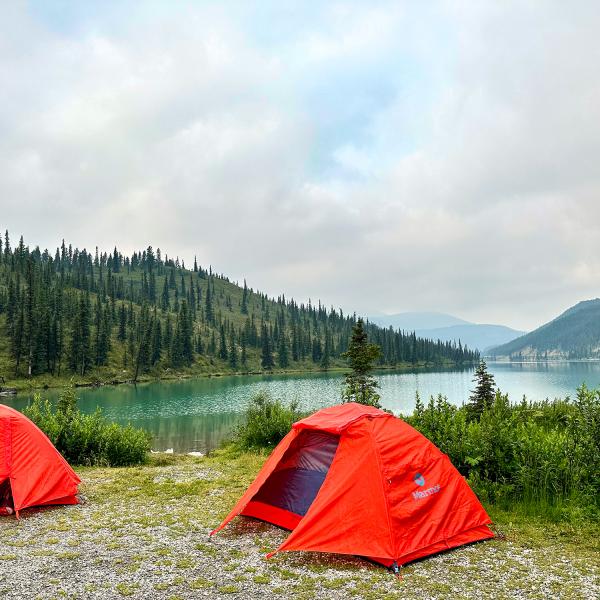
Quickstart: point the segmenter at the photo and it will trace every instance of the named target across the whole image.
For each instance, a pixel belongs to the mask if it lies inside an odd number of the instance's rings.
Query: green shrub
[[[31,404],[22,411],[30,419],[44,432],[67,461],[72,464],[87,465],[124,466],[145,462],[150,446],[150,436],[143,430],[128,426],[124,427],[106,420],[99,408],[92,414],[82,414],[76,406],[76,396],[73,388],[69,387],[62,392],[55,408],[48,400],[43,400],[39,394],[35,395]]]
[[[286,407],[279,399],[274,399],[266,392],[260,392],[253,397],[245,415],[244,423],[238,428],[235,434],[235,441],[242,449],[263,448],[270,448],[278,444],[290,430],[293,423],[306,415],[297,410],[297,404],[293,403]]]
[[[425,407],[417,396],[415,411],[406,420],[438,446],[450,459],[484,501],[491,502],[502,508],[513,509],[517,504],[528,513],[544,514],[548,517],[565,518],[585,516],[600,519],[600,390],[589,390],[583,386],[578,389],[576,399],[530,402],[524,398],[519,404],[511,405],[507,396],[497,392],[492,403],[484,408],[478,420],[469,419],[469,407],[454,407],[443,397],[431,398]]]

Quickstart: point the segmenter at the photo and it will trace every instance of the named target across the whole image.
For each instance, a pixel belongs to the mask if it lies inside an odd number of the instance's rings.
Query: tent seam
[[[389,536],[390,540],[390,545],[394,560],[396,557],[396,548],[394,543],[390,513],[389,501],[384,479],[383,464],[381,457],[375,438],[373,430],[373,425],[371,422],[370,435],[371,439],[379,467],[380,478],[385,505]]]

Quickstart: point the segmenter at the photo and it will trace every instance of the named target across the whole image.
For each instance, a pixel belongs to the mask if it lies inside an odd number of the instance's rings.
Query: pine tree
[[[220,330],[220,342],[219,357],[223,360],[227,360],[228,356],[227,346],[226,343],[224,326],[221,323]]]
[[[269,333],[265,323],[263,323],[261,331],[261,342],[262,346],[261,361],[261,365],[263,369],[270,370],[275,365],[272,350],[272,346],[269,337]]]
[[[153,366],[161,360],[162,347],[162,329],[160,321],[154,314],[153,324],[152,341],[151,357],[150,361]]]
[[[248,314],[248,290],[245,278],[244,281],[244,285],[241,304],[241,313],[244,314]]]
[[[233,333],[230,336],[229,347],[228,354],[229,364],[232,369],[237,369],[238,363],[238,354],[234,336]]]
[[[214,321],[214,315],[212,301],[212,296],[211,289],[210,280],[209,278],[205,295],[205,319],[207,323],[212,324]]]
[[[91,337],[90,330],[90,302],[88,294],[80,294],[77,305],[76,313],[73,323],[71,335],[70,356],[70,368],[81,376],[84,376],[91,363],[91,356],[90,341]]]
[[[122,302],[119,309],[119,326],[118,330],[117,337],[119,341],[124,342],[126,338],[127,312],[126,311],[125,306]]]
[[[363,320],[359,318],[353,328],[348,350],[341,355],[347,359],[352,371],[345,376],[345,386],[342,393],[343,402],[355,402],[380,408],[380,397],[376,390],[379,386],[375,380],[370,374],[373,368],[373,364],[380,356],[381,350],[378,345],[369,343],[367,333],[364,328]]]
[[[161,309],[165,312],[169,310],[170,303],[169,300],[169,290],[168,279],[169,278],[165,277],[161,297]]]
[[[183,300],[181,304],[180,313],[179,313],[181,325],[181,348],[184,364],[188,366],[192,364],[194,358],[193,353],[193,343],[192,339],[193,335],[192,324],[188,309],[187,301]]]
[[[278,363],[279,367],[283,368],[287,368],[289,365],[289,360],[288,345],[287,340],[284,334],[282,334],[279,339],[278,348]]]
[[[471,420],[478,420],[485,409],[489,407],[493,403],[496,393],[494,377],[487,370],[487,366],[485,361],[481,360],[475,372],[473,383],[476,384],[475,389],[471,391],[471,395],[467,404],[468,413]]]

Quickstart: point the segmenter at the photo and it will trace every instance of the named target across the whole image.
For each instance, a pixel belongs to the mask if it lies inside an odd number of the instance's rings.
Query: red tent
[[[27,507],[51,504],[77,504],[77,489],[80,479],[42,431],[37,426],[21,413],[4,405],[0,405],[0,501],[8,502],[18,515],[19,511]]]
[[[220,530],[239,514],[254,517],[291,530],[291,534],[275,552],[300,550],[360,555],[388,566],[400,565],[431,554],[468,543],[493,537],[488,525],[491,521],[476,496],[445,454],[408,424],[384,411],[354,403],[349,403],[321,410],[294,424],[291,430],[275,449],[252,484],[214,533]]]

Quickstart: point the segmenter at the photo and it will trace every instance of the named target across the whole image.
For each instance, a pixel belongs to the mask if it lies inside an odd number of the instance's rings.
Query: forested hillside
[[[580,302],[567,310],[555,319],[535,330],[508,343],[492,349],[489,354],[495,356],[508,356],[514,359],[525,358],[543,359],[557,358],[576,359],[600,357],[600,299],[595,299]]]
[[[153,377],[167,377],[182,373],[221,373],[281,369],[325,369],[345,364],[341,356],[346,349],[356,317],[318,303],[299,304],[284,297],[270,298],[244,284],[240,286],[196,263],[189,269],[180,261],[150,247],[126,257],[116,249],[109,253],[80,250],[64,243],[53,253],[26,246],[22,238],[13,249],[8,232],[0,243],[0,374],[6,381],[30,378],[41,384],[52,384],[54,379],[74,376],[79,381],[122,381]],[[410,334],[369,324],[369,338],[382,347],[381,367],[403,364],[462,364],[476,361],[477,355],[460,345],[425,340]]]

